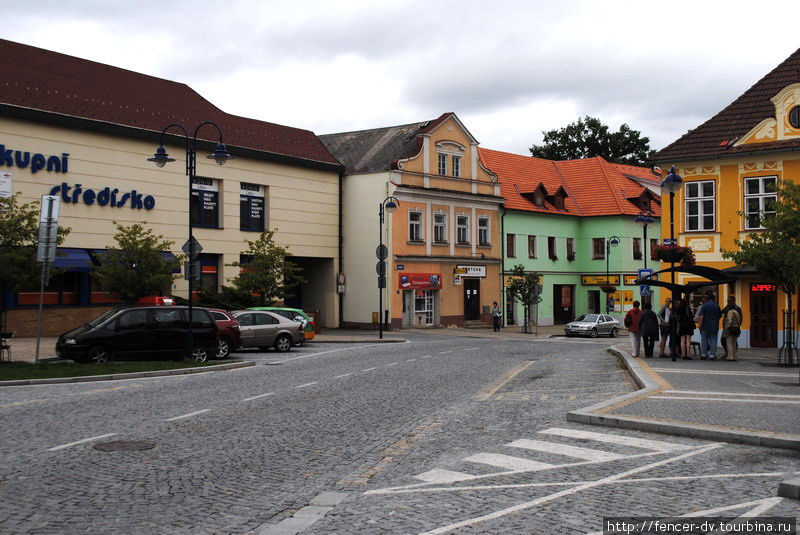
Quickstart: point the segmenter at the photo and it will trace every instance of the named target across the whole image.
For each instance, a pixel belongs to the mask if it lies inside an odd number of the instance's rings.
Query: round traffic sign
[[[376,248],[376,254],[377,258],[381,260],[385,260],[387,258],[388,254],[388,249],[386,245],[382,244]]]
[[[382,260],[380,260],[376,265],[376,273],[381,276],[385,276],[386,272],[386,262]]]

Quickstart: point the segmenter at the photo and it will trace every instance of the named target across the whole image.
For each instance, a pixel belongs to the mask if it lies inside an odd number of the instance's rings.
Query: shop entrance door
[[[480,284],[480,279],[474,278],[463,278],[464,294],[464,316],[466,321],[476,320],[480,319],[480,296],[479,292]]]
[[[574,320],[573,308],[574,310],[574,286],[570,285],[553,285],[554,305],[554,324],[564,324]]]
[[[753,347],[777,347],[777,298],[776,291],[754,291],[751,284],[750,301],[750,345]],[[761,289],[769,285],[754,285]]]
[[[588,290],[588,313],[598,314],[601,313],[600,304],[600,290]]]

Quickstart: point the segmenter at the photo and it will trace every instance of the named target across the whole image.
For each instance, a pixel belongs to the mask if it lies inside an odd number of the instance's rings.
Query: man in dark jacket
[[[638,328],[641,336],[644,342],[644,348],[645,358],[653,358],[654,343],[659,339],[659,319],[652,309],[652,305],[647,301],[643,306],[643,310],[640,316]]]
[[[633,301],[633,308],[626,313],[624,320],[624,324],[629,333],[631,344],[632,355],[635,357],[639,357],[640,346],[641,342],[641,336],[639,330],[639,321],[642,311],[639,307],[639,301]]]

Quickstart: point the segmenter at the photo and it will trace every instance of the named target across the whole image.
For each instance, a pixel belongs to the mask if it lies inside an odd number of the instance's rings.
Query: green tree
[[[0,328],[4,328],[6,308],[5,296],[7,292],[18,291],[20,287],[34,284],[40,281],[41,273],[41,266],[36,260],[36,252],[38,240],[39,216],[40,206],[37,202],[21,203],[21,193],[8,197],[0,197]],[[58,231],[57,244],[61,245],[71,229],[61,226]]]
[[[256,241],[245,240],[249,248],[242,253],[249,261],[242,263],[236,262],[227,265],[241,268],[240,273],[231,282],[235,288],[256,294],[260,297],[261,305],[269,305],[274,304],[275,300],[284,298],[287,291],[294,286],[304,282],[301,275],[302,269],[287,258],[290,256],[288,248],[276,245],[274,241],[274,235],[277,229],[264,231]]]
[[[608,127],[597,118],[586,116],[562,128],[543,132],[543,144],[530,147],[531,154],[535,157],[556,160],[569,160],[599,156],[610,162],[634,165],[644,165],[650,150],[648,137],[642,137],[640,132],[632,129],[626,124],[622,124],[618,131],[610,132]]]
[[[169,251],[174,243],[155,233],[141,224],[126,226],[114,222],[117,232],[114,236],[116,245],[108,248],[108,250],[102,257],[100,266],[96,268],[93,274],[102,289],[111,293],[127,303],[135,303],[144,296],[161,294],[171,287],[173,281],[177,276],[171,272],[179,268],[184,258],[183,254],[171,260],[163,255],[161,251]]]
[[[523,265],[519,264],[513,267],[511,271],[511,276],[507,287],[511,295],[512,300],[519,302],[523,305],[524,312],[523,325],[523,332],[529,332],[530,314],[531,307],[541,301],[541,274],[534,272],[526,272]]]

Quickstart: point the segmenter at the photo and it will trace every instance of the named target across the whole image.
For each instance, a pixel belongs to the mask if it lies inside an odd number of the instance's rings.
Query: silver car
[[[586,314],[580,316],[575,320],[565,325],[565,331],[567,336],[585,336],[596,337],[599,335],[607,335],[611,337],[616,337],[620,328],[620,323],[611,316],[602,314]]]
[[[239,322],[242,341],[242,347],[257,347],[263,350],[273,347],[280,352],[288,351],[295,345],[300,345],[304,340],[304,331],[302,322],[291,320],[269,311],[258,311],[240,310],[231,313]]]

